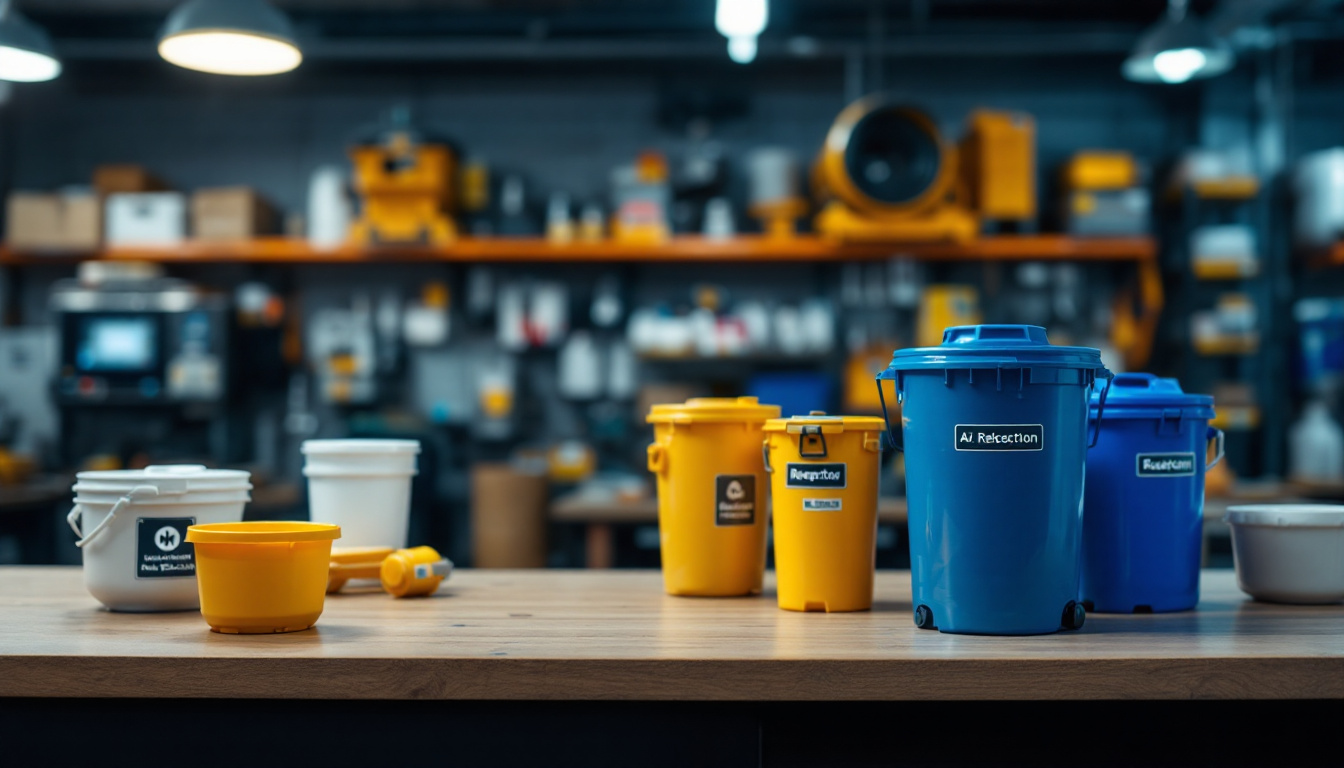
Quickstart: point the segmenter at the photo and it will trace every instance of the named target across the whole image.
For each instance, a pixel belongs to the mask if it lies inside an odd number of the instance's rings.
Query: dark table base
[[[802,703],[398,702],[0,699],[0,762],[7,766],[47,765],[132,766],[160,765],[221,766],[585,766],[908,766],[1073,765],[1176,766],[1340,765],[1344,758],[1344,701],[1265,702]]]

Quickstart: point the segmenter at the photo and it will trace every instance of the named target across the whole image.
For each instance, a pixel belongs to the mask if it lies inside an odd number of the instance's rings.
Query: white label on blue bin
[[[829,512],[842,510],[842,499],[834,498],[804,498],[802,501],[804,511],[810,511]]]
[[[137,518],[136,532],[137,542],[136,570],[135,578],[190,577],[195,575],[194,545],[186,541],[187,528],[195,523],[195,518]]]
[[[1043,424],[957,424],[954,428],[954,448],[958,451],[1043,451],[1044,435]]]
[[[846,463],[787,463],[786,468],[786,487],[793,488],[812,488],[843,489],[847,487],[846,468]]]
[[[1154,453],[1136,455],[1136,476],[1141,477],[1186,477],[1196,475],[1196,455],[1192,453]]]

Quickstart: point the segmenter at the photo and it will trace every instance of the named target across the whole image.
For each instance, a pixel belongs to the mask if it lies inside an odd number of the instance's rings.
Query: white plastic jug
[[[1326,482],[1344,480],[1344,431],[1332,417],[1326,404],[1320,400],[1313,400],[1307,404],[1300,419],[1291,426],[1289,441],[1290,477],[1300,480]]]
[[[249,472],[233,470],[210,470],[198,465],[166,465],[134,470],[80,472],[74,485],[75,505],[67,518],[82,551],[86,587],[95,598],[113,611],[164,611],[197,609],[199,605],[193,545],[185,541],[187,527],[194,524],[240,522],[251,488]]]

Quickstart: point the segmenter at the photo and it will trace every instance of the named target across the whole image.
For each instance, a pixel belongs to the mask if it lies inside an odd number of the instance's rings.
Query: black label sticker
[[[954,429],[954,446],[957,451],[1043,451],[1043,426],[1039,424],[957,424]]]
[[[786,487],[793,488],[821,488],[842,489],[847,487],[846,468],[846,463],[788,463],[786,467]]]
[[[187,528],[195,523],[194,518],[137,518],[137,537],[136,578],[186,577],[195,576],[194,545],[186,541]]]
[[[1182,477],[1196,475],[1196,455],[1192,453],[1155,453],[1153,454],[1137,454],[1136,459],[1136,473],[1138,477]]]
[[[755,475],[716,475],[715,519],[718,526],[753,525],[755,521],[756,502]]]

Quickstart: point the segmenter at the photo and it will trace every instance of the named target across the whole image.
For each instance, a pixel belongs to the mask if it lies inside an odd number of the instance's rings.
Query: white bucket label
[[[810,488],[843,489],[847,487],[846,463],[787,463],[786,468],[786,487],[793,488]]]
[[[137,553],[135,565],[135,578],[195,577],[196,569],[194,554],[194,545],[186,541],[187,528],[195,523],[195,518],[137,518]]]
[[[836,498],[804,498],[802,501],[803,510],[808,511],[829,512],[842,510],[842,499]]]
[[[744,475],[716,475],[715,520],[717,526],[753,525],[755,521],[756,501],[755,474]]]
[[[1141,477],[1184,477],[1196,475],[1196,454],[1189,452],[1184,453],[1164,453],[1136,454],[1136,476]]]
[[[1044,446],[1044,432],[1042,424],[957,424],[954,428],[954,446],[956,451],[1041,451]]]

